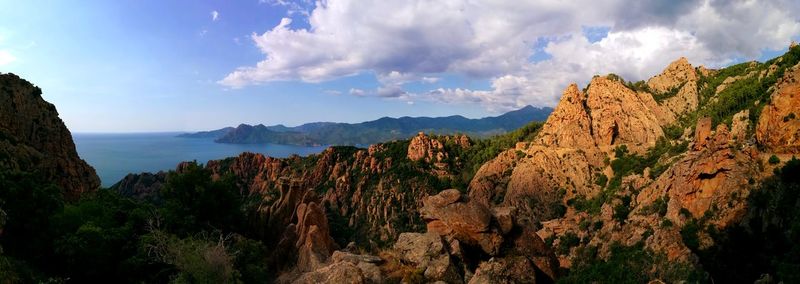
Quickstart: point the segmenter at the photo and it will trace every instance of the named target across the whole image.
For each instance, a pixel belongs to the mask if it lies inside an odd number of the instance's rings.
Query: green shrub
[[[568,254],[571,248],[577,246],[580,242],[580,238],[575,234],[571,232],[568,232],[559,238],[560,242],[559,243],[558,250],[559,254]]]
[[[608,182],[608,178],[605,174],[601,173],[596,173],[595,176],[595,184],[599,186],[604,187],[606,186]]]
[[[783,118],[783,122],[787,122],[796,118],[796,117],[795,113],[789,113],[788,115]]]
[[[779,158],[775,155],[771,155],[768,160],[768,163],[773,165],[777,164],[781,162]]]
[[[680,125],[676,124],[672,124],[663,128],[665,136],[669,139],[672,140],[676,140],[680,138],[683,134],[683,129]]]
[[[590,247],[579,250],[578,256],[574,259],[572,268],[567,275],[559,279],[559,283],[647,283],[651,280],[658,279],[667,283],[692,282],[703,280],[701,275],[691,264],[669,261],[665,255],[646,249],[642,243],[631,246],[624,246],[618,243],[613,243],[607,259],[603,259],[598,256],[596,248]]]
[[[657,213],[662,217],[666,214],[668,206],[669,198],[668,196],[663,196],[654,200],[653,203],[643,207],[641,211],[642,214],[647,215]]]
[[[621,199],[621,203],[618,204],[614,206],[614,210],[613,217],[616,220],[621,223],[624,223],[626,219],[627,219],[630,212],[630,207],[631,197],[629,196],[623,196]]]
[[[701,226],[694,218],[684,225],[681,229],[680,233],[683,241],[685,245],[689,248],[693,250],[698,250],[700,243],[699,239],[698,234],[701,228]]]
[[[661,103],[668,99],[677,95],[680,90],[684,87],[685,83],[685,82],[681,84],[676,86],[675,86],[664,92],[654,92],[652,93],[653,97],[656,102]]]

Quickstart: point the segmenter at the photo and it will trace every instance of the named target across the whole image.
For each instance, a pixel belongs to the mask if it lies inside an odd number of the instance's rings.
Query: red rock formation
[[[427,228],[429,232],[435,232],[440,235],[445,236],[449,236],[465,244],[479,247],[488,254],[493,255],[497,254],[503,240],[501,235],[497,232],[490,229],[490,224],[492,216],[489,208],[482,204],[477,202],[457,202],[460,195],[457,189],[450,189],[444,191],[437,195],[423,198],[423,206],[420,210],[421,217],[428,223]]]
[[[665,172],[650,186],[645,189],[638,195],[637,200],[639,204],[650,204],[660,197],[665,195],[669,197],[667,217],[677,224],[683,224],[680,210],[685,208],[696,218],[702,217],[705,213],[713,208],[715,217],[713,221],[721,227],[725,227],[741,218],[745,212],[746,198],[749,192],[748,178],[756,176],[755,161],[752,156],[745,151],[736,150],[730,143],[730,134],[725,124],[718,125],[714,138],[702,133],[707,133],[706,120],[700,120],[697,127],[699,135],[696,135],[695,148],[696,150],[688,153]]]
[[[402,234],[394,248],[408,259],[419,261],[432,255],[441,255],[444,250],[465,264],[464,270],[475,269],[469,267],[471,263],[478,267],[470,283],[482,283],[502,280],[526,275],[524,279],[534,279],[534,271],[540,272],[549,281],[557,279],[558,261],[553,253],[536,233],[518,225],[515,220],[515,207],[500,207],[488,208],[482,203],[466,199],[456,189],[449,189],[423,199],[424,206],[420,209],[420,214],[428,223],[428,231],[427,235],[417,234]],[[477,248],[494,258],[488,259],[475,259],[474,253],[468,253],[471,248]],[[450,263],[449,261],[429,262],[434,263]],[[423,241],[434,237],[430,236],[435,236],[434,241]],[[434,271],[446,271],[441,268]],[[523,274],[522,268],[526,268]]]
[[[298,239],[295,245],[298,249],[298,257],[297,268],[301,271],[312,271],[322,267],[325,262],[328,258],[338,246],[330,236],[330,232],[326,215],[323,208],[313,202],[300,204],[297,208],[297,215],[298,223],[296,227],[297,231]]]
[[[586,93],[581,93],[575,84],[570,85],[565,91],[560,102],[543,127],[535,142],[545,146],[551,146],[584,149],[622,144],[629,144],[630,149],[643,149],[653,145],[659,137],[664,136],[657,117],[640,95],[634,92],[617,80],[596,76],[590,83]]]
[[[766,146],[771,152],[786,153],[800,153],[800,66],[795,66],[785,71],[784,75],[777,84],[775,90],[771,96],[770,103],[763,108],[756,129],[756,138],[760,144]]]
[[[691,112],[697,109],[698,103],[697,83],[698,79],[697,72],[688,61],[686,58],[682,57],[667,66],[661,74],[655,76],[647,81],[647,84],[652,91],[658,93],[664,93],[672,91],[676,88],[679,88],[675,96],[668,98],[661,102],[662,109],[665,111],[664,115],[658,118],[670,118],[662,121],[662,124],[669,124],[676,118],[686,113]]]

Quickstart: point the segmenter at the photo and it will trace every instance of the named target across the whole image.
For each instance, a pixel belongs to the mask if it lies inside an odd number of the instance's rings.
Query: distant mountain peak
[[[312,144],[341,145],[363,145],[399,139],[405,139],[413,136],[420,132],[429,132],[439,134],[465,133],[474,136],[482,137],[499,134],[516,129],[533,121],[544,121],[551,112],[552,108],[537,108],[529,105],[524,107],[498,116],[475,119],[467,118],[461,115],[454,115],[442,117],[415,117],[405,116],[397,118],[385,117],[370,121],[359,123],[351,123],[315,122],[293,127],[287,127],[281,124],[270,126],[241,124],[237,127],[181,135],[182,137],[197,138],[213,138],[222,143],[284,143],[305,145]]]

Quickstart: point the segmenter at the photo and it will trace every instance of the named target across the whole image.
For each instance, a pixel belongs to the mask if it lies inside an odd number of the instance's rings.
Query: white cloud
[[[298,14],[308,17],[310,15],[310,11],[314,8],[315,2],[312,0],[259,0],[259,3],[265,3],[270,4],[274,6],[281,6],[287,9],[287,15],[291,16]]]
[[[356,88],[352,88],[349,90],[349,94],[351,95],[358,96],[365,96],[367,95],[367,91],[360,89]]]
[[[5,50],[0,50],[0,66],[6,65],[16,61],[16,57],[13,56],[9,51]]]
[[[456,103],[461,102],[480,103],[488,109],[500,111],[527,105],[554,105],[566,84],[576,81],[584,85],[594,74],[615,72],[630,80],[644,79],[658,72],[674,59],[685,55],[692,63],[716,66],[728,63],[735,57],[755,58],[764,50],[785,48],[791,38],[800,34],[800,23],[795,16],[800,10],[800,4],[788,0],[758,1],[753,0],[737,1],[698,0],[629,2],[621,0],[537,1],[520,2],[447,0],[441,1],[368,1],[328,0],[310,4],[308,0],[297,2],[276,0],[269,3],[297,10],[307,9],[308,30],[292,28],[292,19],[286,18],[264,33],[251,35],[253,42],[266,57],[253,66],[238,67],[218,83],[235,88],[272,81],[289,80],[319,82],[367,72],[374,73],[381,86],[375,90],[350,89],[349,94]],[[458,74],[473,78],[491,80],[491,90],[438,89],[416,94],[405,91],[402,85],[416,81],[434,84],[442,73]],[[611,27],[608,36],[592,43],[582,33],[583,27]],[[547,59],[530,61],[537,50],[548,55]]]
[[[436,82],[440,81],[441,78],[439,77],[422,77],[421,80],[422,82],[430,84],[436,83]]]
[[[210,13],[212,18],[212,21],[217,21],[219,16],[219,12],[215,10]]]

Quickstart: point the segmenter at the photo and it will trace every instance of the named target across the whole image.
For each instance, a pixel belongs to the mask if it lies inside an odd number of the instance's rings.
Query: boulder
[[[515,257],[497,258],[492,258],[488,261],[482,262],[476,270],[469,282],[471,284],[496,283],[502,284],[523,283],[536,283],[536,275],[534,272],[534,267],[530,261],[526,258],[521,256],[513,256]]]
[[[427,280],[432,281],[442,280],[451,283],[457,283],[462,281],[457,269],[452,260],[440,235],[430,232],[425,234],[415,233],[402,233],[394,245],[394,249],[402,260],[414,264],[419,269],[424,270],[424,275]]]
[[[292,281],[292,274],[285,274],[280,277],[277,282],[282,283],[354,283],[377,284],[383,283],[384,278],[378,265],[383,260],[376,256],[355,254],[343,251],[335,251],[324,265],[312,271],[304,273],[298,276]]]
[[[440,201],[448,198],[452,194],[453,190],[448,190],[436,195],[423,198],[423,206],[420,210],[421,216],[427,223],[428,232],[434,232],[442,236],[447,236],[458,240],[464,244],[480,247],[484,251],[490,255],[494,255],[498,253],[502,240],[502,236],[497,232],[490,230],[491,218],[491,211],[483,204],[476,202],[456,202],[444,205]]]
[[[516,207],[493,207],[491,211],[492,216],[495,221],[500,229],[501,233],[504,235],[508,234],[513,228],[515,223],[514,222],[514,217],[516,213]]]
[[[311,284],[324,283],[337,284],[341,283],[358,284],[364,284],[369,283],[361,269],[355,264],[348,262],[338,262],[320,268],[314,271],[303,274],[291,283],[298,284]]]
[[[512,241],[511,246],[511,250],[507,255],[512,255],[523,256],[527,258],[532,262],[536,269],[552,281],[558,279],[559,261],[555,254],[540,237],[536,232],[526,228],[520,230],[516,233],[509,236]]]

